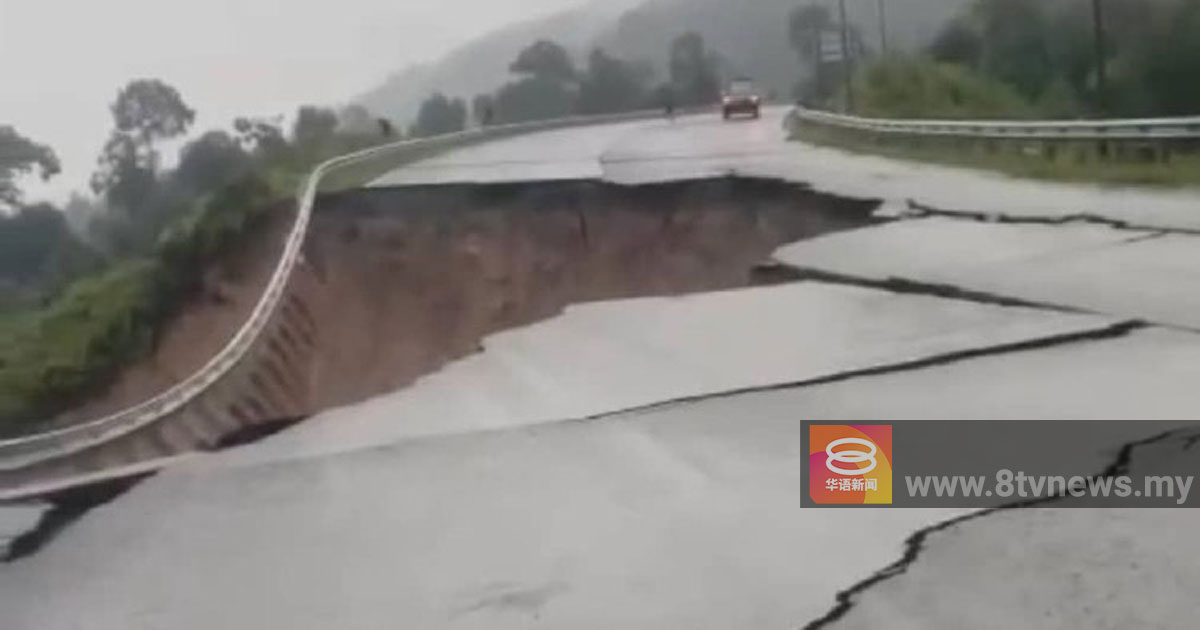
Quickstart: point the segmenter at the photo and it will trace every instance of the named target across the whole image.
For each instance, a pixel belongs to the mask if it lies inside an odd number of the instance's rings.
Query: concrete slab
[[[896,204],[912,203],[945,211],[1006,216],[1017,218],[1058,219],[1082,214],[1143,227],[1200,231],[1200,213],[1196,212],[1200,189],[1161,189],[1060,183],[1017,179],[990,172],[884,158],[788,141],[784,125],[788,107],[765,108],[761,120],[722,121],[717,113],[683,117],[672,122],[664,119],[562,130],[506,139],[459,150],[397,170],[372,185],[390,185],[598,178],[626,185],[692,179],[733,174],[780,179],[809,185],[818,191],[853,198],[877,199]]]
[[[1183,288],[1200,286],[1200,237],[1182,234],[1159,234],[1078,223],[1051,226],[1034,224],[992,224],[945,218],[930,218],[901,221],[827,236],[786,246],[775,253],[774,258],[790,265],[879,280],[896,278],[949,286],[1041,303],[1054,304],[1200,330],[1200,292]]]
[[[463,183],[490,183],[520,181],[542,181],[588,179],[601,179],[602,171],[598,158],[606,148],[621,137],[646,127],[648,122],[633,122],[570,128],[528,134],[467,147],[411,164],[391,172],[370,183],[369,187]]]
[[[762,414],[751,408],[737,415],[658,421],[656,414],[602,422],[570,423],[429,439],[333,456],[244,467],[202,466],[202,459],[164,473],[86,516],[39,553],[0,570],[0,605],[7,630],[255,627],[372,629],[382,627],[459,628],[666,628],[793,627],[824,612],[837,589],[896,557],[908,531],[961,512],[952,510],[801,510],[798,427],[794,415]]]
[[[1003,511],[965,522],[929,536],[919,557],[906,571],[859,594],[845,615],[826,627],[844,629],[888,627],[902,630],[937,627],[1001,628],[1032,627],[1051,629],[1100,628],[1194,628],[1200,606],[1193,593],[1200,574],[1195,558],[1195,532],[1200,516],[1196,509],[1065,509],[1060,507]],[[1186,439],[1173,439],[1134,449],[1131,464],[1132,475],[1192,472],[1195,454]]]
[[[1200,335],[1147,329],[1122,338],[1070,344],[813,387],[700,401],[590,422],[560,423],[411,441],[331,456],[234,466],[221,457],[199,457],[146,482],[111,504],[100,507],[38,554],[0,570],[0,604],[7,629],[212,627],[371,628],[388,625],[440,628],[614,627],[657,628],[797,627],[827,613],[837,592],[901,557],[904,538],[919,528],[968,513],[960,510],[801,510],[799,419],[811,418],[989,417],[1056,410],[1046,417],[1085,417],[1109,405],[1117,415],[1162,395],[1175,403],[1173,413],[1194,413],[1198,402],[1186,392],[1200,366]],[[1159,602],[1144,619],[1170,621],[1187,612],[1178,589],[1192,583],[1190,564],[1163,544],[1164,537],[1186,549],[1190,512],[1035,512],[988,517],[934,538],[910,573],[876,587],[844,621],[851,627],[1010,627],[1080,627],[1111,619],[1125,624],[1143,602]],[[1132,424],[1114,423],[1115,433],[1084,436],[1068,456],[1100,470],[1124,441],[1140,437]],[[1152,589],[1175,599],[1145,599]],[[1138,360],[1157,361],[1153,375]]]
[[[670,298],[649,298],[596,303],[573,307],[555,319],[487,338],[483,353],[460,361],[404,390],[353,406],[325,412],[254,447],[235,452],[237,457],[253,461],[342,451],[429,435],[466,432],[580,418],[692,396],[817,379],[848,372],[906,363],[969,350],[977,350],[1105,329],[1119,322],[1115,319],[991,305],[820,283],[800,283]]]
[[[1151,420],[1188,422],[1200,418],[1200,398],[1195,393],[1195,384],[1200,381],[1200,333],[1150,328],[1113,338],[1058,345],[1025,352],[1004,353],[920,369],[900,371],[809,387],[753,394],[754,406],[769,414],[789,414],[802,419],[827,419],[834,422],[868,419],[1001,420]],[[736,414],[748,404],[743,396],[705,402],[711,413]],[[682,416],[698,413],[694,405],[683,404],[673,412]]]

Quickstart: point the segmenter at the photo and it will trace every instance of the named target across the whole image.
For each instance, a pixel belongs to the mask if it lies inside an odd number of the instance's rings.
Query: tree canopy
[[[701,105],[713,103],[719,98],[721,88],[717,67],[717,56],[708,50],[702,36],[695,32],[686,32],[671,42],[669,58],[669,71],[672,88],[680,105]]]
[[[576,96],[571,88],[559,81],[546,77],[528,77],[502,86],[495,95],[496,114],[498,121],[508,123],[547,119],[567,116],[574,112]]]
[[[47,203],[23,207],[10,216],[0,215],[0,282],[27,288],[48,281],[53,281],[83,270],[92,257],[71,231],[62,212]]]
[[[35,142],[21,135],[11,126],[0,125],[0,211],[12,212],[18,208],[24,200],[17,180],[25,175],[36,174],[45,181],[60,172],[60,164],[53,150],[46,146]]]
[[[158,80],[144,79],[130,82],[119,92],[116,100],[111,107],[116,132],[135,138],[141,145],[151,145],[157,141],[174,138],[185,133],[194,121],[195,112],[187,106],[176,89]]]
[[[269,158],[281,155],[287,149],[287,140],[282,131],[279,121],[275,119],[240,117],[235,120],[234,129],[238,136],[238,140],[244,150]]]
[[[1200,55],[1200,0],[1104,0],[1104,58],[1100,60],[1108,80],[1105,93],[1101,93],[1094,35],[1092,3],[1047,2],[1043,0],[975,0],[970,9],[946,26],[928,49],[931,56],[940,61],[958,64],[1015,88],[1022,97],[1049,115],[1079,116],[1089,113],[1116,116],[1192,115],[1200,111]]]
[[[815,61],[819,59],[821,51],[821,36],[823,32],[831,31],[835,28],[832,16],[828,7],[820,4],[809,4],[794,8],[789,17],[789,41],[792,48],[803,61]]]
[[[586,71],[582,76],[579,95],[579,109],[581,113],[587,114],[626,111],[636,109],[645,103],[647,82],[651,73],[647,67],[625,61],[609,55],[603,49],[595,48],[590,54]]]
[[[114,128],[99,160],[99,167],[92,179],[93,191],[106,196],[110,206],[124,212],[128,221],[139,222],[151,211],[148,203],[154,191],[159,163],[158,143],[178,137],[187,131],[195,118],[195,112],[187,106],[178,92],[172,87],[158,80],[135,80],[122,88],[111,108]]]
[[[209,191],[217,190],[230,184],[248,171],[251,165],[251,156],[244,151],[238,140],[225,131],[215,130],[207,132],[186,145],[180,153],[179,163],[172,175],[174,182],[191,196],[199,196]]]
[[[334,137],[339,124],[337,113],[332,109],[315,106],[308,105],[300,107],[293,125],[291,136],[294,142],[302,148],[309,148],[318,147],[328,142]]]
[[[465,126],[467,115],[466,103],[461,99],[452,99],[439,92],[430,96],[422,105],[419,111],[417,119],[411,131],[412,135],[422,137],[450,133],[462,130]]]
[[[554,42],[546,40],[540,40],[521,51],[510,67],[511,72],[536,78],[565,82],[573,81],[576,77],[576,71],[568,53],[563,47]]]

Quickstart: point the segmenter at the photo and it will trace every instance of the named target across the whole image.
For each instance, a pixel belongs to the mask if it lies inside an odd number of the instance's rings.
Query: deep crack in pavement
[[[802,626],[802,630],[817,630],[829,627],[849,613],[857,604],[861,595],[881,583],[906,573],[909,568],[919,560],[930,536],[954,527],[989,517],[1003,512],[1047,506],[1070,497],[1060,494],[1053,496],[1026,500],[986,509],[939,522],[916,531],[905,541],[904,550],[900,558],[863,580],[838,593],[835,598],[835,605],[824,615]],[[1189,442],[1200,438],[1200,428],[1181,428],[1158,433],[1152,436],[1123,444],[1112,461],[1100,472],[1092,476],[1094,480],[1128,474],[1136,449],[1194,432],[1186,438]]]

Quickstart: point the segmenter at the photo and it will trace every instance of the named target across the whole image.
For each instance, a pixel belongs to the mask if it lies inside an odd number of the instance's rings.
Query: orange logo
[[[809,425],[809,490],[811,499],[818,504],[892,504],[892,425]]]

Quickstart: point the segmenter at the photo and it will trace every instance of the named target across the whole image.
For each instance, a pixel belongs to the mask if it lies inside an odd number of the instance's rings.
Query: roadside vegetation
[[[161,145],[187,133],[196,115],[173,88],[158,81],[140,80],[123,87],[112,107],[114,127],[91,181],[93,196],[76,195],[64,210],[44,203],[26,205],[19,184],[23,176],[53,177],[60,169],[53,151],[4,126],[0,132],[0,437],[32,431],[59,413],[102,391],[124,366],[150,352],[165,326],[200,286],[204,270],[257,232],[273,212],[284,211],[303,177],[321,159],[382,141],[393,133],[389,122],[376,119],[360,107],[338,111],[312,106],[301,107],[287,133],[279,119],[238,119],[231,130],[209,130],[184,145],[174,169],[162,169]]]
[[[1067,119],[1200,115],[1200,38],[1200,0],[1104,0],[1105,28],[1098,58],[1091,3],[1036,0],[976,0],[923,50],[911,55],[873,56],[864,48],[853,50],[852,113],[868,117],[922,119]],[[1095,142],[1050,147],[1032,142],[979,143],[950,140],[875,138],[865,134],[801,124],[795,134],[808,141],[890,156],[997,170],[1014,175],[1047,179],[1128,184],[1179,185],[1200,183],[1200,160],[1195,144],[1135,147],[1124,151]],[[837,27],[831,15],[819,4],[797,9],[792,18],[793,45],[803,63],[813,67],[810,80],[802,85],[803,100],[811,106],[844,111],[848,102],[841,62],[826,63],[815,58],[815,33]],[[856,32],[851,41],[862,41]]]
[[[984,145],[976,146],[934,141],[906,141],[894,139],[885,142],[855,134],[850,134],[816,126],[804,126],[795,132],[796,137],[809,143],[867,154],[953,166],[995,171],[1016,177],[1053,181],[1158,187],[1200,186],[1200,155],[1192,153],[1178,154],[1165,163],[1147,159],[1135,160],[1102,159],[1098,156],[1096,143],[1073,143],[1061,148],[1051,157],[1043,146],[1032,143],[1007,143],[991,149]]]

